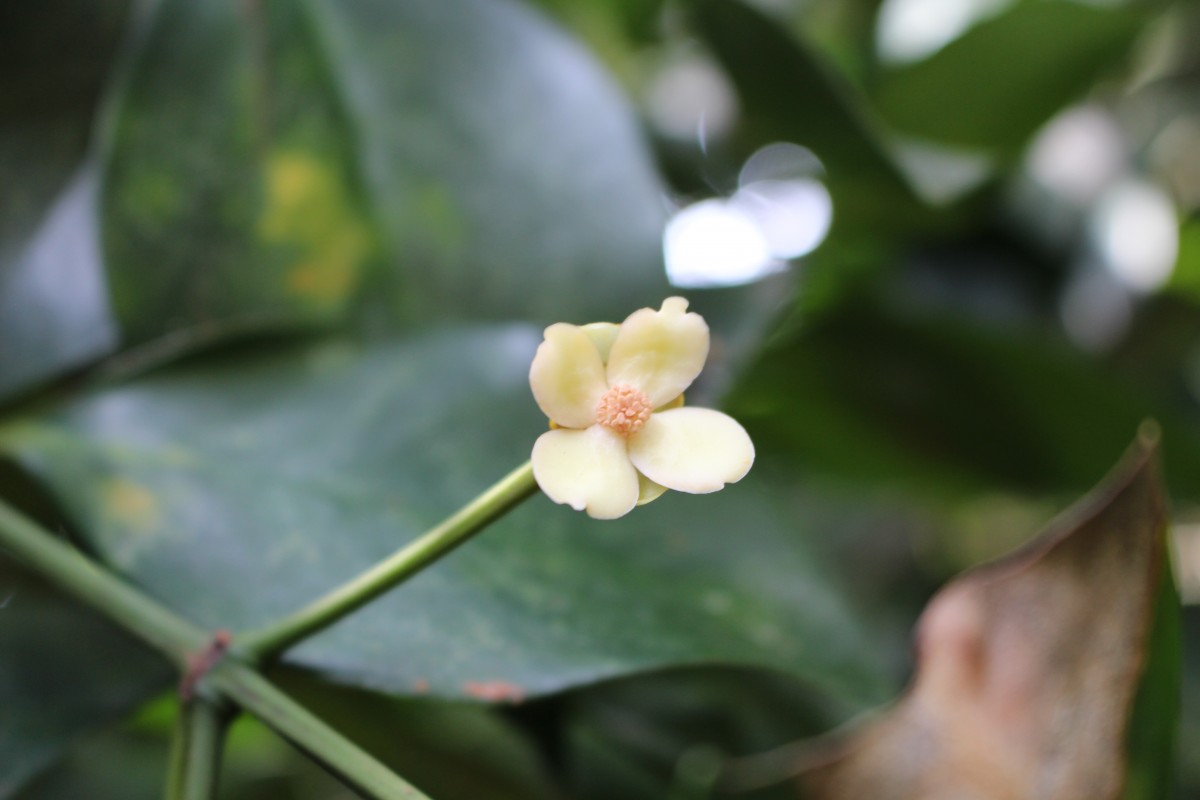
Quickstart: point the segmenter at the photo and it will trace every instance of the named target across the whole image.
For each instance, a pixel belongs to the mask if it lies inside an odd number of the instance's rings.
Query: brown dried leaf
[[[800,775],[804,796],[816,800],[1024,800],[1031,798],[1102,800],[1119,797],[1124,780],[1126,727],[1145,660],[1145,649],[1163,562],[1165,514],[1156,461],[1157,435],[1146,431],[1107,481],[1025,548],[1003,559],[968,572],[944,588],[930,603],[919,622],[916,678],[906,695],[882,717],[855,733],[828,758]]]

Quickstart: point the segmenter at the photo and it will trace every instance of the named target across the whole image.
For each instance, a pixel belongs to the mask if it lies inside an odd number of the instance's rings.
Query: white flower
[[[754,461],[754,446],[740,424],[720,411],[682,406],[682,394],[701,371],[709,349],[709,329],[701,316],[687,312],[687,300],[673,296],[665,300],[660,311],[645,308],[632,313],[619,327],[607,322],[579,327],[561,322],[548,327],[530,368],[530,384],[538,405],[550,419],[553,429],[537,438],[531,457],[534,475],[542,491],[555,502],[566,504],[600,519],[614,519],[670,489],[691,493],[711,493],[743,478]]]

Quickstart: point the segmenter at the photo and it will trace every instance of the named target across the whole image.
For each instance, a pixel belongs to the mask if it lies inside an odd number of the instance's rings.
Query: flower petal
[[[709,350],[709,329],[702,317],[694,313],[686,313],[687,301],[679,297],[666,298],[660,311],[645,308],[631,314],[622,324],[608,357],[607,376],[609,385],[626,384],[645,392],[649,397],[653,406],[657,407],[672,400],[689,386],[702,369]]]
[[[534,476],[542,491],[556,503],[571,505],[575,510],[587,510],[588,515],[598,519],[613,519],[628,513],[637,504],[640,492],[638,475],[629,460],[625,439],[601,426],[595,425],[583,430],[554,430],[544,433],[536,440],[531,457]]]
[[[653,414],[642,430],[630,438],[628,445],[629,456],[634,466],[648,478],[670,489],[692,493],[707,493],[719,490],[726,484],[740,480],[749,470],[755,455],[753,444],[742,426],[732,418],[720,412],[704,408],[685,407]]]
[[[530,369],[530,384],[537,404],[552,421],[563,427],[579,429],[588,428],[595,420],[595,408],[599,399],[608,389],[600,353],[587,334],[579,327],[564,323],[557,323],[545,329],[545,339],[538,348]]]

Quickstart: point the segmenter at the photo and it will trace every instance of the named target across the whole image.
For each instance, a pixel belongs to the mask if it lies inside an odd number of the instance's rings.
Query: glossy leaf
[[[765,449],[802,460],[815,469],[853,481],[868,481],[954,494],[986,491],[1000,485],[1023,491],[1077,492],[1120,451],[1130,432],[1147,416],[1160,418],[1172,446],[1164,453],[1169,481],[1184,495],[1192,493],[1200,474],[1200,428],[1168,401],[1061,342],[989,327],[954,317],[919,317],[858,298],[762,354],[731,401],[732,410]]]
[[[147,21],[112,118],[102,192],[105,254],[114,306],[126,342],[143,342],[183,329],[311,323],[332,320],[346,307],[373,252],[373,236],[366,210],[355,188],[352,144],[322,55],[298,3],[193,3],[171,0],[157,4]]]
[[[48,3],[11,5],[0,13],[0,119],[0,217],[0,398],[23,390],[108,352],[115,344],[115,334],[103,281],[96,217],[95,170],[86,151],[106,73],[114,59],[128,5],[122,2],[97,4],[72,0],[58,0]]]
[[[230,328],[324,324],[342,318],[358,297],[371,327],[452,317],[602,317],[665,293],[658,239],[663,215],[658,185],[622,98],[583,50],[529,11],[509,2],[374,2],[195,3],[166,0],[150,22],[116,116],[103,194],[106,251],[114,301],[125,335],[136,343],[185,328],[215,334]]]
[[[559,797],[549,776],[549,770],[530,740],[498,709],[471,703],[442,702],[430,699],[396,698],[336,686],[290,670],[278,678],[287,692],[426,793],[439,800],[548,800]]]
[[[102,557],[161,599],[205,626],[238,630],[259,626],[343,582],[447,515],[529,456],[533,440],[546,424],[530,394],[525,374],[540,336],[528,327],[460,330],[366,348],[349,342],[204,359],[133,383],[96,392],[44,418],[8,428],[2,446],[48,483]],[[295,650],[287,660],[348,682],[397,693],[514,701],[617,675],[683,663],[726,662],[764,665],[791,671],[847,710],[879,697],[887,684],[864,633],[848,614],[838,591],[794,530],[819,518],[800,521],[780,516],[793,487],[756,473],[712,496],[669,495],[615,523],[596,522],[538,496],[433,569]]]
[[[1012,152],[1024,144],[1036,129],[1067,104],[1079,100],[1098,79],[1118,67],[1148,18],[1144,10],[1126,7],[1106,7],[1058,1],[1018,3],[996,17],[980,23],[925,60],[893,68],[884,74],[875,94],[881,114],[901,131],[955,145]]]
[[[661,261],[662,192],[628,107],[613,83],[577,43],[511,0],[313,1],[334,73],[356,125],[365,184],[389,247],[390,267],[380,280],[387,298],[380,311],[405,318],[520,318],[544,321],[605,319],[659,299],[667,289]]]
[[[115,720],[169,681],[170,670],[165,661],[96,614],[66,599],[16,569],[8,558],[0,558],[0,705],[4,710],[0,717],[0,799],[12,796],[23,784],[65,753],[83,734]]]
[[[890,156],[878,125],[866,101],[836,68],[803,42],[789,36],[785,30],[758,11],[736,0],[703,0],[692,7],[699,30],[737,86],[746,118],[745,122],[756,142],[789,141],[811,149],[824,164],[835,207],[835,230],[894,230],[901,219],[911,214],[919,204],[909,184]]]

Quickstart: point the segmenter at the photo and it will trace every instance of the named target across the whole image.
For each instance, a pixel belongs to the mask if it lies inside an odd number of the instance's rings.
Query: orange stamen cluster
[[[626,437],[633,435],[643,427],[653,411],[649,397],[643,392],[624,383],[613,386],[601,397],[596,406],[596,423]]]

